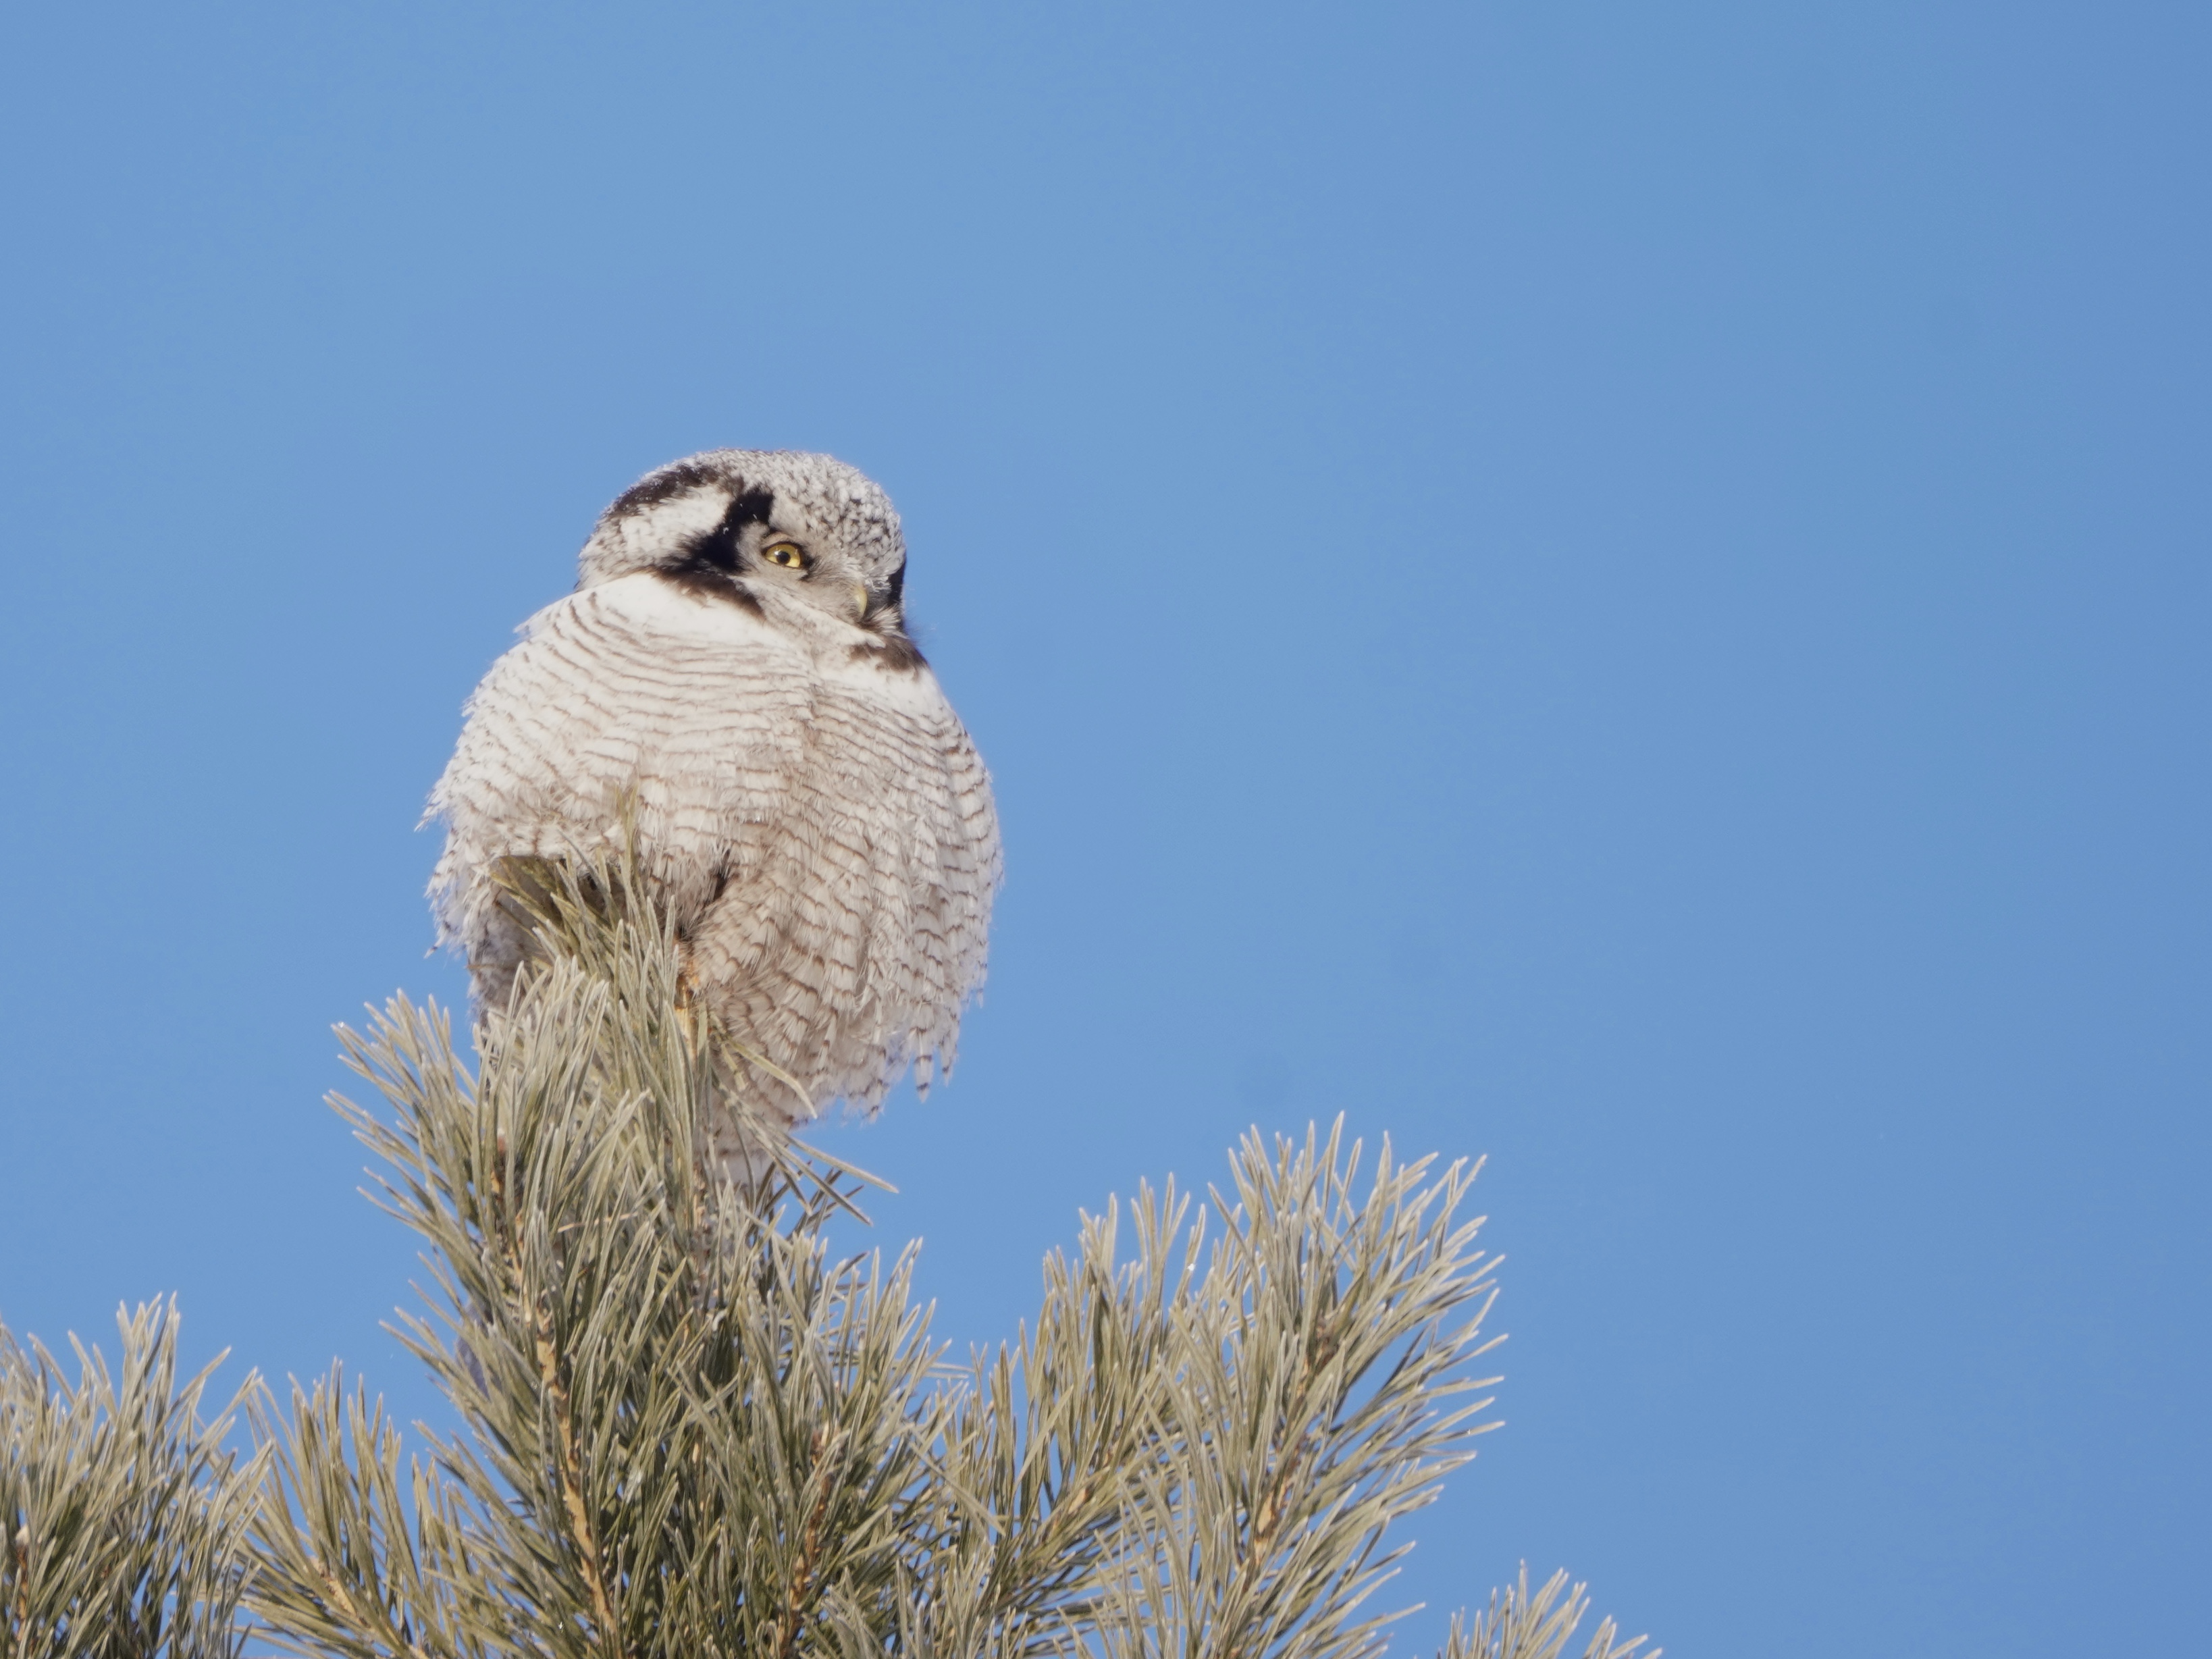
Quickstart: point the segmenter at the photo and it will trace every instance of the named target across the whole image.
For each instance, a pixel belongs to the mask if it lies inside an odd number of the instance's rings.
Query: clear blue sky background
[[[118,1299],[180,1292],[192,1344],[282,1375],[347,1356],[412,1413],[432,1401],[378,1322],[404,1293],[412,1244],[353,1194],[361,1156],[317,1099],[341,1079],[328,1027],[395,988],[456,996],[419,896],[435,847],[413,826],[471,687],[526,614],[565,591],[594,512],[646,468],[708,445],[822,447],[876,474],[905,512],[922,637],[996,774],[1010,856],[990,984],[953,1089],[832,1139],[903,1189],[879,1209],[886,1241],[927,1236],[924,1281],[961,1346],[1010,1330],[1078,1211],[1146,1175],[1212,1179],[1234,1136],[1337,1115],[1407,1151],[1491,1154],[1480,1194],[1505,1268],[1504,1429],[1417,1528],[1407,1651],[1523,1559],[1594,1578],[1601,1601],[1680,1655],[2181,1651],[2203,1637],[2207,1425],[2208,150],[2212,28],[2200,6],[1853,3],[1122,7],[15,6],[0,22],[0,686],[9,894],[0,1001],[0,1312],[19,1331],[103,1333]]]

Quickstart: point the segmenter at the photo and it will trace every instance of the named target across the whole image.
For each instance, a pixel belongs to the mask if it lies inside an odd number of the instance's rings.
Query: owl
[[[686,982],[736,1043],[784,1075],[745,1064],[740,1087],[794,1124],[842,1099],[871,1110],[909,1066],[921,1089],[952,1070],[962,1008],[984,977],[988,924],[1002,866],[988,774],[903,623],[904,544],[899,519],[882,489],[853,467],[820,453],[714,450],[652,471],[607,507],[581,550],[577,590],[532,617],[469,700],[458,747],[431,795],[428,817],[447,829],[430,890],[442,938],[465,952],[479,1009],[504,1006],[532,939],[498,880],[502,860],[632,852],[683,945]]]

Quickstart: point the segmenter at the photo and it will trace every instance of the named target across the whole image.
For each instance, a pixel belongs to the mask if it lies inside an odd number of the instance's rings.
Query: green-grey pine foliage
[[[914,1255],[839,1256],[827,1229],[870,1179],[777,1133],[728,1090],[720,1038],[686,1001],[677,945],[627,870],[603,866],[589,882],[538,875],[514,893],[538,918],[544,957],[478,1034],[474,1072],[457,1054],[447,1015],[399,999],[343,1043],[383,1106],[336,1103],[384,1164],[381,1200],[425,1242],[426,1304],[398,1332],[456,1407],[459,1431],[407,1436],[342,1372],[253,1403],[258,1468],[234,1467],[197,1411],[203,1376],[175,1385],[173,1317],[127,1323],[121,1383],[89,1358],[72,1394],[43,1354],[0,1347],[8,1434],[3,1514],[34,1522],[3,1584],[27,1587],[0,1654],[232,1655],[240,1583],[263,1640],[295,1653],[362,1659],[1362,1659],[1384,1651],[1400,1520],[1429,1503],[1486,1428],[1491,1264],[1460,1212],[1474,1170],[1364,1154],[1338,1132],[1236,1148],[1227,1185],[1200,1198],[1169,1184],[1083,1221],[1074,1250],[1046,1257],[1042,1306],[1012,1343],[951,1364],[914,1292]],[[1525,1571],[1477,1618],[1455,1620],[1443,1659],[1559,1659],[1588,1605],[1562,1575],[1532,1593]],[[728,1110],[747,1123],[755,1180],[732,1187],[709,1128]],[[52,1490],[80,1490],[84,1519],[57,1531]],[[1583,1659],[1629,1659],[1607,1620]]]
[[[1589,1607],[1584,1584],[1570,1584],[1563,1570],[1532,1592],[1524,1563],[1514,1584],[1492,1592],[1488,1607],[1470,1622],[1463,1613],[1455,1618],[1442,1659],[1557,1659],[1565,1652]],[[1627,1659],[1647,1638],[1620,1639],[1613,1620],[1601,1620],[1583,1650],[1583,1659]],[[1646,1659],[1660,1659],[1661,1650],[1654,1649]]]
[[[111,1371],[104,1354],[72,1340],[77,1376],[71,1382],[62,1362],[38,1342],[21,1343],[0,1326],[0,1659],[228,1659],[243,1646],[235,1616],[244,1576],[246,1522],[253,1507],[258,1467],[240,1462],[222,1446],[238,1400],[209,1419],[199,1407],[215,1364],[179,1381],[175,1308],[155,1302],[118,1315],[119,1366]]]

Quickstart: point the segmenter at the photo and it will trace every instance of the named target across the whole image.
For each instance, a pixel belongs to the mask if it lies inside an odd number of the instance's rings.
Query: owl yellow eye
[[[801,571],[807,569],[811,562],[808,555],[795,544],[787,541],[773,543],[763,550],[763,556],[771,562],[787,568]]]

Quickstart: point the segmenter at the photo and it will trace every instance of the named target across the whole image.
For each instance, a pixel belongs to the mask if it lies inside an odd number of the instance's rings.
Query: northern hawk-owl
[[[806,1100],[756,1074],[754,1097],[795,1121],[842,1098],[872,1108],[907,1066],[925,1091],[933,1070],[951,1073],[962,1006],[984,977],[987,924],[1002,863],[987,771],[902,623],[905,551],[899,519],[882,489],[848,465],[812,453],[715,450],[654,471],[612,501],[580,551],[578,589],[532,617],[471,697],[459,743],[429,802],[448,833],[430,888],[443,936],[465,951],[479,1007],[503,1006],[531,940],[496,879],[500,861],[622,849],[628,836],[684,943],[688,980],[731,1036],[798,1081]]]

